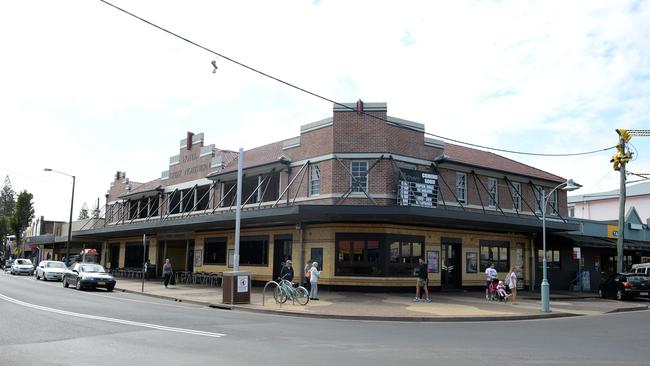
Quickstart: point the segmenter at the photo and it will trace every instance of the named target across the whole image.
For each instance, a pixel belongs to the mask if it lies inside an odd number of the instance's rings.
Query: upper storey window
[[[351,161],[351,192],[366,192],[368,187],[368,166],[367,161]]]
[[[309,195],[311,196],[320,194],[321,181],[320,176],[320,165],[318,164],[314,164],[310,166],[310,170],[309,177],[310,175],[309,190]]]
[[[488,178],[488,191],[489,195],[488,200],[488,206],[492,208],[496,207],[498,203],[498,183],[497,179],[493,178]]]
[[[461,173],[457,172],[456,175],[456,196],[459,202],[462,203],[466,203],[467,201],[466,180],[467,177],[465,173]]]

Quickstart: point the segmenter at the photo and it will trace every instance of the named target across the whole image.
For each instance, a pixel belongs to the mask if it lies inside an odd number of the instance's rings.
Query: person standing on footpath
[[[170,259],[166,258],[164,266],[163,264],[163,269],[164,287],[167,288],[171,280],[171,278],[173,274],[172,263],[171,265]]]
[[[282,267],[280,274],[280,279],[282,280],[286,280],[290,282],[293,282],[294,275],[294,271],[292,265],[292,261],[290,260],[286,260],[285,263],[284,267]]]
[[[508,286],[511,291],[512,300],[512,304],[516,304],[517,288],[517,284],[516,267],[512,266],[509,273],[508,274],[505,279],[507,281],[504,281]]]
[[[489,267],[487,268],[485,272],[486,278],[486,299],[490,293],[490,288],[494,280],[498,278],[498,275],[496,270],[494,267],[494,263],[490,263]]]
[[[318,262],[313,262],[310,271],[310,286],[311,284],[310,293],[310,299],[313,300],[319,300],[318,295],[318,279],[320,276],[320,272],[318,269]]]
[[[422,258],[419,258],[418,275],[416,285],[416,295],[412,302],[420,302],[420,287],[424,287],[424,291],[426,298],[423,300],[428,303],[432,301],[429,299],[428,282],[428,270],[427,266],[425,262]]]
[[[305,275],[305,287],[309,292],[311,289],[310,280],[312,263],[313,263],[312,259],[309,259],[306,264],[303,271]]]

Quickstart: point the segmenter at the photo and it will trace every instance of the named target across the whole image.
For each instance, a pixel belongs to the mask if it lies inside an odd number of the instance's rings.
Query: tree
[[[5,243],[6,238],[10,233],[10,220],[8,217],[4,216],[0,216],[0,250],[1,252],[5,252],[4,254],[4,258],[8,260],[9,255],[10,254],[6,252],[6,241]]]
[[[9,176],[7,175],[5,179],[4,184],[0,192],[0,216],[10,217],[13,213],[15,203],[15,191],[13,190]]]
[[[20,245],[21,241],[22,233],[31,223],[32,219],[34,218],[33,195],[25,190],[20,192],[16,201],[14,213],[10,221],[10,227],[16,237],[16,245]]]
[[[89,210],[87,204],[84,202],[81,209],[79,213],[78,220],[82,220],[90,218],[89,217]]]

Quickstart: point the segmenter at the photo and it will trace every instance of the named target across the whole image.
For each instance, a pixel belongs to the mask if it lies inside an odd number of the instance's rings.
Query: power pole
[[[614,171],[619,171],[620,175],[619,204],[619,211],[618,226],[619,230],[617,238],[617,272],[622,274],[624,265],[624,245],[625,223],[626,182],[626,165],[634,154],[627,148],[627,144],[633,136],[650,136],[650,130],[637,130],[615,129],[619,137],[619,142],[616,147],[617,151],[611,160]]]

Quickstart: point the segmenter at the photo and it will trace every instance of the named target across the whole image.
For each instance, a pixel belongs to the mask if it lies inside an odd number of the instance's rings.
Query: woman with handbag
[[[307,291],[310,291],[311,289],[311,285],[310,281],[311,275],[311,271],[312,263],[313,263],[312,259],[309,259],[306,264],[304,268],[305,278],[305,287]]]
[[[512,300],[512,304],[516,304],[517,289],[517,285],[516,266],[511,266],[510,271],[506,277],[506,281],[504,281],[510,289],[511,293]]]
[[[167,288],[170,283],[172,279],[173,273],[172,266],[170,260],[171,259],[166,258],[164,266],[163,264],[163,269],[164,287]]]

